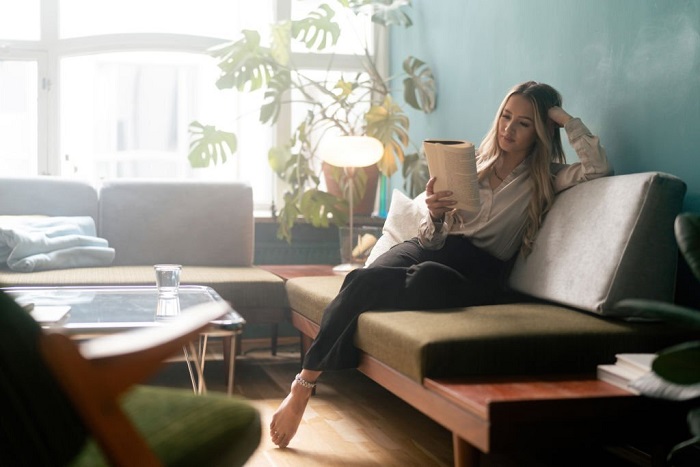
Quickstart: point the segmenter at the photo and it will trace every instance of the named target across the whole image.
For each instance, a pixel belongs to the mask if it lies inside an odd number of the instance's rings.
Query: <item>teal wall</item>
[[[504,95],[514,84],[527,80],[547,82],[559,90],[564,98],[564,108],[584,121],[594,133],[599,135],[618,174],[652,171],[663,171],[681,177],[689,186],[684,209],[700,212],[700,0],[413,0],[413,27],[393,30],[391,40],[391,67],[398,71],[405,56],[414,55],[431,64],[438,83],[438,107],[431,116],[411,111],[411,135],[417,141],[427,138],[460,138],[479,143],[487,130]],[[575,155],[569,150],[568,161],[576,161]],[[400,182],[393,178],[392,185],[400,188]]]

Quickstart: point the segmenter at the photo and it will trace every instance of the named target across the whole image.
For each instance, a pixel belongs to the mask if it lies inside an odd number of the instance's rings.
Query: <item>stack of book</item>
[[[630,383],[650,373],[653,360],[656,358],[656,354],[650,353],[624,353],[622,354],[617,354],[615,364],[606,364],[598,365],[597,370],[597,375],[598,379],[628,390],[637,394],[640,392],[630,386]]]

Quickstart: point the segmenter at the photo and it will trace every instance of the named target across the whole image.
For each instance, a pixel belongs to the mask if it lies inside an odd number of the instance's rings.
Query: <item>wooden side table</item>
[[[600,443],[642,441],[660,446],[669,440],[655,439],[653,435],[670,436],[682,423],[685,411],[681,405],[640,396],[597,379],[595,375],[559,375],[515,378],[511,377],[455,380],[424,379],[425,388],[447,400],[454,408],[463,412],[459,427],[452,426],[455,465],[478,466],[481,453],[499,452],[542,445],[556,446],[583,439]],[[655,449],[649,456],[651,465],[660,465],[667,452],[663,450]]]

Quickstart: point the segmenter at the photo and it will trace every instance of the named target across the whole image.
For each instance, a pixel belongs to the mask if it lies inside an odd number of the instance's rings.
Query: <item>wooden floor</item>
[[[355,370],[325,373],[319,381],[316,395],[311,398],[298,433],[287,449],[278,449],[270,441],[266,431],[272,415],[288,392],[290,384],[299,369],[299,353],[292,347],[281,349],[274,358],[267,349],[249,351],[236,359],[235,394],[244,396],[260,411],[264,427],[261,445],[246,465],[251,467],[404,466],[452,466],[452,445],[450,433],[360,373]],[[490,457],[482,459],[483,467],[501,467],[608,466],[627,466],[634,465],[597,451],[560,454],[556,453],[544,457],[530,455]],[[186,368],[183,363],[170,363],[150,384],[191,388]],[[225,392],[222,361],[207,361],[205,371],[209,391]]]

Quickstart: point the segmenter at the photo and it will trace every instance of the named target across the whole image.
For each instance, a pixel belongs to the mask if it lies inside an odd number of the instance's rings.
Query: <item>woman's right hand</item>
[[[434,185],[437,177],[432,177],[428,182],[426,186],[426,204],[431,216],[432,220],[436,222],[442,221],[446,212],[451,211],[456,203],[457,202],[448,198],[454,194],[450,191],[444,191],[434,192]]]

